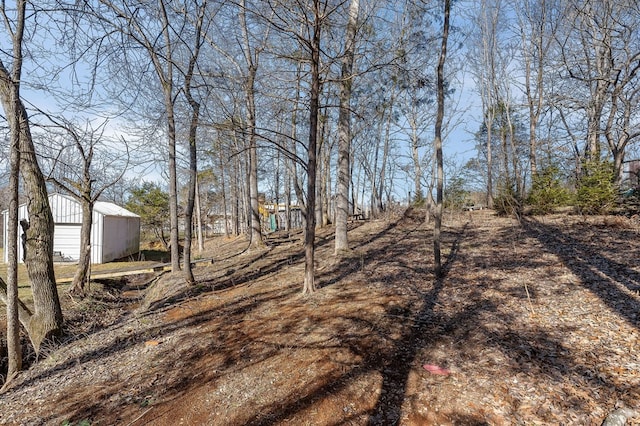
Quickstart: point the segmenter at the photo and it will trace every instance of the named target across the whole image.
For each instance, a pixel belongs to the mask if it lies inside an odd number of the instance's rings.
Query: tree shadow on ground
[[[466,225],[456,236],[451,245],[450,253],[443,265],[443,270],[440,276],[435,278],[433,287],[422,295],[423,304],[419,311],[414,315],[407,311],[400,312],[400,316],[405,316],[408,323],[402,336],[396,341],[395,348],[391,352],[391,357],[384,359],[379,367],[383,377],[380,396],[369,418],[368,425],[380,425],[388,422],[395,423],[399,421],[408,383],[409,375],[419,350],[423,347],[425,336],[434,337],[431,327],[434,322],[434,309],[440,294],[444,287],[447,274],[456,259],[462,238],[465,237]]]
[[[77,365],[105,362],[133,350],[155,354],[147,369],[85,390],[72,389],[57,395],[58,411],[50,420],[63,411],[73,419],[111,420],[106,424],[142,424],[169,419],[176,407],[194,402],[192,391],[206,390],[208,399],[223,383],[243,385],[232,377],[242,376],[250,382],[246,390],[261,397],[247,400],[220,424],[275,425],[310,413],[325,400],[346,395],[356,380],[370,385],[357,410],[349,412],[346,401],[326,424],[397,424],[406,412],[407,392],[411,387],[410,374],[424,373],[418,360],[443,343],[453,343],[453,351],[475,351],[473,337],[480,334],[488,344],[504,353],[506,361],[503,367],[510,374],[538,375],[551,374],[554,378],[596,385],[603,381],[590,366],[573,357],[560,335],[572,330],[551,331],[537,327],[511,329],[517,318],[500,310],[500,300],[495,295],[521,299],[522,295],[512,293],[507,281],[461,278],[451,268],[482,261],[466,250],[479,236],[474,229],[450,230],[444,236],[451,253],[446,257],[444,278],[434,280],[431,261],[423,247],[428,237],[426,228],[408,222],[401,226],[393,224],[354,243],[366,259],[365,269],[343,271],[344,264],[340,260],[322,275],[325,285],[314,297],[302,298],[297,283],[284,281],[275,266],[260,267],[253,256],[242,261],[275,278],[256,284],[245,280],[246,293],[234,283],[219,293],[209,290],[210,295],[154,311],[138,319],[153,323],[141,329],[125,332],[71,358],[25,382],[26,386],[53,375],[65,381],[67,370]],[[478,425],[489,423],[479,415],[454,411],[447,413],[453,424]],[[464,292],[465,303],[444,310],[437,305],[450,304],[455,292]],[[279,373],[298,374],[286,387],[278,384]],[[144,346],[147,339],[163,340],[166,335],[172,341],[150,348]],[[276,264],[287,259],[286,252],[271,253]],[[161,402],[151,405],[147,414],[140,407],[156,398]],[[128,398],[110,402],[111,396],[129,392]],[[505,249],[499,261],[515,262]],[[234,398],[218,399],[220,411]],[[326,369],[313,370],[314,363],[325,363]],[[255,271],[254,279],[266,277]],[[625,388],[618,386],[615,392],[624,393]],[[502,237],[491,234],[493,241]]]
[[[535,238],[544,246],[546,250],[556,255],[580,280],[581,285],[588,289],[597,296],[611,309],[627,320],[631,324],[640,330],[640,303],[633,293],[640,291],[640,273],[626,265],[615,261],[603,254],[607,247],[593,246],[571,235],[568,231],[557,225],[545,224],[528,218],[523,223],[524,228],[529,235]]]

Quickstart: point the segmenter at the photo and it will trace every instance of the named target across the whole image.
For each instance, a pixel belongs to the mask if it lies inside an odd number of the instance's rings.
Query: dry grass
[[[141,262],[133,261],[112,262],[103,264],[95,264],[91,266],[91,273],[104,273],[135,269],[148,268],[158,263],[150,260]],[[30,307],[33,303],[31,289],[26,269],[24,264],[20,263],[18,267],[18,274],[19,296],[22,301]],[[75,263],[55,263],[54,268],[56,279],[68,278],[73,277],[77,266]],[[7,270],[7,266],[5,262],[0,262],[0,276],[6,280]],[[68,282],[58,283],[58,292],[61,294],[66,291],[69,286]],[[4,258],[3,249],[0,248],[0,260]]]

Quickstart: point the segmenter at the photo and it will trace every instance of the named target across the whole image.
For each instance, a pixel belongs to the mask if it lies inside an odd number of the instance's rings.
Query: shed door
[[[54,252],[60,252],[65,260],[72,260],[77,261],[79,258],[80,244],[81,224],[56,224],[54,232]]]

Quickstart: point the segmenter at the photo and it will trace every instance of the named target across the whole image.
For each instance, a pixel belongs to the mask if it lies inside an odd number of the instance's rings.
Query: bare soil
[[[196,267],[197,285],[189,287],[176,275],[144,276],[124,282],[103,282],[86,301],[65,304],[69,330],[62,342],[52,346],[0,396],[0,424],[33,425],[182,425],[598,425],[617,407],[640,408],[640,224],[635,219],[557,215],[516,221],[484,210],[446,217],[443,250],[445,276],[436,279],[433,272],[432,228],[424,222],[424,212],[410,211],[398,218],[352,224],[350,241],[353,251],[339,258],[333,255],[332,228],[319,231],[317,263],[318,292],[309,297],[302,296],[303,258],[299,235],[274,234],[266,248],[247,252],[245,241],[220,238],[209,242],[204,256],[214,257],[213,264]],[[626,423],[640,426],[640,417]]]

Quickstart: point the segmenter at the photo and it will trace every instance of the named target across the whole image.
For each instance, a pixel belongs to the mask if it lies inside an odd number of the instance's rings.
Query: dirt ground
[[[561,216],[526,218],[521,226],[515,219],[495,217],[489,210],[445,217],[443,256],[446,274],[437,280],[433,275],[432,228],[424,223],[424,212],[412,211],[397,218],[351,224],[350,241],[353,251],[340,259],[333,255],[332,229],[320,230],[317,255],[318,292],[308,298],[301,295],[304,260],[298,236],[272,235],[268,248],[246,252],[246,242],[221,238],[208,242],[207,253],[215,262],[195,268],[197,284],[188,288],[178,276],[142,276],[125,283],[105,282],[88,301],[67,304],[68,332],[61,343],[47,348],[41,359],[20,375],[0,398],[0,424],[41,425],[544,425],[598,425],[617,407],[640,408],[640,223],[632,218]],[[626,424],[640,425],[638,416]]]

